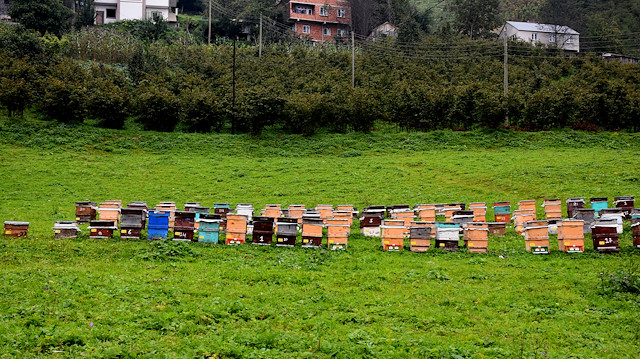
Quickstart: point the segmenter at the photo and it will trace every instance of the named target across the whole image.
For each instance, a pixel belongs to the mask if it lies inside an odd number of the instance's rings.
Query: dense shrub
[[[88,93],[87,100],[87,116],[96,119],[100,120],[99,125],[103,127],[112,128],[122,128],[127,117],[130,113],[130,102],[129,84],[123,72],[112,67],[101,65],[93,65],[91,68],[91,75],[87,82],[91,89]]]
[[[23,110],[32,102],[35,91],[34,85],[37,76],[35,67],[25,59],[12,57],[6,54],[0,53],[0,103],[7,108],[10,117],[16,114],[22,114]]]
[[[40,86],[41,95],[37,103],[38,108],[46,115],[61,122],[78,122],[84,119],[86,115],[86,108],[87,100],[92,89],[88,87],[87,77],[88,79],[87,70],[71,59],[66,59],[61,62],[51,67],[49,76],[41,81]]]
[[[165,131],[163,132],[173,131],[177,123],[179,116],[179,104],[178,97],[168,89],[164,79],[158,76],[154,77],[150,77],[140,82],[140,84],[137,88],[136,108],[140,123],[147,130]]]

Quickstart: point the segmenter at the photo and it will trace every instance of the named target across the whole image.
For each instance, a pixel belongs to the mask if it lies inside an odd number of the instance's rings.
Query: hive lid
[[[585,198],[583,197],[571,197],[566,200],[566,203],[574,202],[577,203],[585,203]]]
[[[5,221],[4,224],[6,225],[23,226],[27,226],[31,223],[30,222],[18,221]]]
[[[56,222],[56,223],[52,229],[55,230],[76,229],[74,230],[80,231],[78,225],[74,223],[75,224],[67,223],[62,223]]]

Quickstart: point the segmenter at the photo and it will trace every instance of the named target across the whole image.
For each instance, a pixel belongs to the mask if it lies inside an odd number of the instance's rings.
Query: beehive
[[[219,235],[220,225],[221,219],[200,218],[199,220],[198,241],[205,243],[210,243],[217,244],[219,241]]]
[[[591,207],[594,211],[596,217],[599,217],[599,211],[608,207],[608,198],[606,197],[591,197],[590,200]]]
[[[482,202],[473,202],[469,204],[469,210],[473,211],[473,222],[486,222],[486,212],[487,208],[486,203]]]
[[[414,207],[414,210],[417,215],[419,219],[419,221],[434,222],[436,221],[436,206],[433,204],[419,204]]]
[[[323,223],[322,219],[318,218],[313,218],[303,217],[302,232],[302,247],[317,247],[321,246],[323,235]]]
[[[621,208],[607,208],[605,209],[601,209],[599,219],[604,220],[615,220],[617,224],[616,230],[618,234],[623,234],[623,223],[625,215]]]
[[[436,237],[436,222],[434,221],[415,221],[410,223],[410,228],[415,227],[426,228],[430,228],[429,234],[431,239],[435,239]]]
[[[445,221],[449,222],[452,218],[455,211],[463,210],[461,206],[457,204],[447,204],[444,209],[444,211]]]
[[[168,234],[170,213],[157,211],[157,207],[156,210],[150,211],[148,214],[149,220],[147,234],[147,238],[151,240],[152,239],[167,238]]]
[[[394,210],[393,214],[393,218],[396,219],[401,220],[405,223],[404,224],[405,227],[409,227],[410,223],[415,220],[415,214],[413,210],[408,208],[404,208],[406,209],[400,209]]]
[[[25,238],[27,237],[28,233],[29,222],[19,221],[4,221],[4,236],[8,237]]]
[[[412,222],[410,229],[410,233],[409,237],[410,243],[410,250],[414,252],[425,252],[429,250],[431,243],[431,232],[434,227],[426,226],[427,222]]]
[[[97,205],[95,202],[87,201],[79,201],[75,202],[76,210],[76,221],[79,223],[86,223],[90,221],[96,219],[97,209]]]
[[[561,203],[560,199],[545,199],[542,206],[543,206],[545,210],[545,215],[547,220],[551,220],[562,219]]]
[[[511,207],[509,201],[503,201],[499,202],[494,202],[493,208],[494,210],[494,221],[497,222],[509,223],[511,220]]]
[[[328,224],[326,225],[327,229],[327,235],[328,247],[333,250],[340,249],[346,249],[348,240],[349,232],[349,226],[346,224]]]
[[[320,217],[324,222],[326,225],[326,220],[332,217],[333,215],[333,211],[334,209],[332,205],[324,204],[320,204],[315,207],[316,211],[320,213]]]
[[[506,234],[506,223],[502,222],[487,222],[488,227],[488,231],[490,235],[498,237],[504,237]]]
[[[337,210],[333,212],[333,218],[339,219],[343,219],[347,221],[349,225],[350,226],[351,226],[353,222],[353,215],[351,211],[343,211]]]
[[[106,221],[100,220],[94,220],[89,222],[89,238],[96,239],[100,239],[111,238],[114,231],[118,229],[118,227],[114,225],[113,221],[107,220]]]
[[[253,226],[252,243],[258,245],[271,245],[273,236],[274,226],[274,218],[270,217],[262,216],[253,216]]]
[[[523,234],[524,226],[525,222],[531,221],[535,220],[535,213],[531,210],[516,210],[513,212],[514,216],[514,228],[518,234]]]
[[[581,209],[584,208],[585,201],[585,197],[571,197],[566,200],[567,212],[567,214],[568,218],[573,218],[575,213],[577,209]]]
[[[615,219],[599,219],[592,224],[592,238],[594,250],[601,252],[619,252],[619,238],[617,230],[618,225]]]
[[[384,217],[384,209],[365,209],[362,213],[362,217],[360,217],[360,225],[361,233],[366,236],[371,237],[380,237],[381,233],[380,226]]]
[[[583,231],[585,233],[591,233],[591,225],[595,219],[595,213],[594,209],[590,208],[576,208],[573,212],[573,218],[578,220],[582,220],[584,222]]]
[[[558,228],[558,238],[559,250],[562,251],[572,253],[582,253],[584,250],[584,221],[573,219],[567,219],[562,221],[557,222]]]
[[[195,217],[194,222],[195,220],[194,226],[196,230],[199,230],[199,225],[201,216],[204,214],[208,214],[211,208],[207,207],[198,206],[191,209],[195,212]]]
[[[640,248],[640,219],[638,220],[633,220],[631,225],[633,242],[633,246],[636,248]]]
[[[297,230],[298,222],[297,218],[285,217],[279,217],[276,222],[276,236],[277,240],[276,245],[279,246],[288,246],[290,247],[295,246],[297,234]]]
[[[173,240],[181,240],[185,241],[194,240],[195,224],[195,212],[177,211],[175,212],[174,235]]]
[[[116,201],[106,202],[100,203],[98,210],[99,216],[100,221],[112,221],[116,227],[120,221],[121,212],[120,214],[121,207],[119,203],[114,203]]]
[[[471,210],[459,210],[454,212],[451,218],[451,222],[459,224],[460,224],[461,228],[463,224],[469,223],[473,222],[474,218],[474,212]]]
[[[201,202],[185,202],[184,205],[184,211],[189,212],[195,212],[195,208],[201,206],[200,203]]]
[[[226,233],[225,240],[227,245],[237,245],[245,243],[246,239],[248,218],[244,215],[228,213],[226,217]]]
[[[397,204],[386,207],[387,214],[386,212],[386,217],[390,218],[394,218],[395,216],[395,212],[398,211],[404,211],[410,209],[410,206],[407,204]]]
[[[445,250],[445,251],[456,252],[458,248],[459,237],[460,233],[460,228],[457,226],[438,226],[438,223],[436,223],[436,239],[435,241],[436,247]]]
[[[353,205],[347,204],[343,204],[341,205],[337,205],[336,208],[337,211],[345,211],[350,213],[352,218],[357,217],[357,210]]]
[[[630,218],[630,213],[633,208],[634,210],[634,196],[618,196],[614,198],[614,202],[613,203],[616,208],[621,208],[625,217],[626,218]]]
[[[56,221],[53,228],[54,234],[54,239],[73,238],[77,238],[78,234],[81,232],[76,221]]]
[[[402,250],[403,248],[406,229],[403,221],[401,225],[387,225],[385,220],[385,225],[381,225],[381,243],[384,251],[393,250]]]
[[[301,204],[293,204],[288,206],[288,217],[297,219],[298,223],[301,224],[303,215],[306,209],[305,210],[305,205]]]
[[[122,208],[121,211],[121,222],[120,237],[124,239],[140,239],[142,235],[142,230],[146,221],[146,214],[145,209],[141,208]]]
[[[470,252],[479,253],[488,251],[488,224],[484,223],[476,222],[468,223],[463,227],[464,232],[463,234],[463,238],[465,245]]]
[[[526,250],[534,254],[549,254],[549,249],[550,247],[549,242],[548,225],[547,221],[538,221],[534,220],[525,222],[523,230],[525,241]]]

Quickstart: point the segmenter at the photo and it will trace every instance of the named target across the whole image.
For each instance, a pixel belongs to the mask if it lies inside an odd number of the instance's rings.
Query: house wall
[[[316,22],[304,21],[301,20],[296,22],[294,27],[295,33],[302,37],[310,37],[316,41],[334,41],[334,37],[338,35],[338,30],[341,29],[345,31],[345,36],[348,36],[348,27],[344,25],[340,24],[329,24],[331,23],[324,24]],[[303,26],[310,26],[310,34],[303,33]],[[323,35],[323,28],[327,28],[331,31],[330,35]]]
[[[120,0],[118,9],[119,13],[118,20],[125,20],[144,19],[145,14],[143,8],[143,2],[139,0]]]
[[[117,21],[117,7],[114,3],[114,5],[94,5],[96,13],[102,11],[104,14],[104,22],[105,24],[115,22]],[[111,18],[107,18],[107,9],[111,9],[116,10],[116,17]]]
[[[521,31],[508,24],[507,24],[500,35],[501,39],[506,29],[507,38],[512,39],[514,36],[520,40],[532,43],[537,43],[545,45],[556,45],[564,50],[579,52],[579,35],[572,35],[559,33],[555,34],[557,38],[555,43],[550,41],[553,33],[543,32]],[[537,34],[537,39],[534,40],[532,36],[534,33]],[[572,38],[572,42],[566,42],[570,36]]]
[[[348,30],[351,16],[349,2],[345,0],[299,0],[301,1],[290,0],[289,5],[289,19],[294,22],[295,32],[301,36],[308,36],[312,38],[316,41],[323,41],[332,40],[338,33],[338,29]],[[295,12],[297,6],[313,9],[311,14],[299,13]],[[324,36],[322,31],[323,27],[327,28],[331,30],[331,35]],[[311,30],[309,34],[303,33],[303,26],[311,26]],[[339,10],[344,11],[344,17],[338,17]],[[325,15],[321,15],[321,7],[327,10]]]

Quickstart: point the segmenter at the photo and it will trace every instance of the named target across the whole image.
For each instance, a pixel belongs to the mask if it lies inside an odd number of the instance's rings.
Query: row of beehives
[[[109,238],[119,229],[121,238],[142,238],[146,220],[148,217],[147,239],[166,238],[173,232],[173,240],[191,240],[217,244],[221,233],[225,233],[226,244],[240,244],[245,242],[248,235],[252,235],[252,243],[270,245],[276,235],[275,243],[279,246],[295,246],[297,234],[301,233],[303,246],[316,247],[322,245],[323,229],[327,228],[327,245],[332,248],[345,248],[356,209],[350,205],[342,205],[335,209],[330,205],[319,205],[312,209],[306,209],[304,205],[292,205],[283,210],[280,205],[267,205],[261,212],[261,216],[253,216],[254,210],[252,204],[238,204],[233,213],[228,203],[215,204],[213,213],[209,213],[210,208],[202,207],[196,202],[185,203],[185,211],[178,211],[175,202],[162,202],[150,211],[145,202],[133,202],[123,209],[120,201],[107,201],[98,205],[93,202],[76,202],[76,222],[56,222],[54,228],[55,238],[74,237],[80,232],[77,222],[89,222],[89,238]],[[94,219],[99,215],[99,220]]]
[[[412,221],[408,228],[402,220],[382,220],[382,224],[378,227],[361,227],[362,234],[373,236],[381,236],[383,250],[403,250],[406,239],[410,244],[410,251],[423,252],[430,250],[432,238],[436,247],[448,251],[457,251],[461,237],[465,247],[471,252],[487,252],[489,247],[489,234],[496,236],[505,236],[506,223],[495,222],[491,223],[470,221],[461,223],[445,222]],[[580,253],[584,251],[584,221],[575,219],[566,219],[555,222],[555,232],[551,232],[557,235],[559,251],[572,253]],[[550,224],[548,220],[531,220],[525,222],[518,232],[524,236],[525,250],[535,254],[548,254],[550,246]],[[590,231],[594,250],[601,252],[619,252],[619,235],[621,231],[617,222],[612,219],[600,219],[590,224]],[[632,226],[633,246],[640,249],[640,218],[632,218]]]

